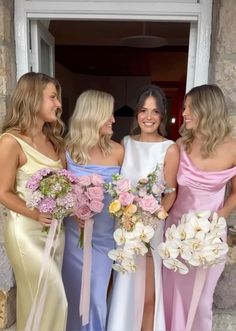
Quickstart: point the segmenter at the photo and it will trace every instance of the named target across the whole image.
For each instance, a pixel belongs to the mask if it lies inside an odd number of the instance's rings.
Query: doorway
[[[70,114],[73,107],[75,97],[79,94],[82,82],[87,81],[87,87],[97,88],[95,83],[98,79],[98,65],[88,64],[87,60],[93,55],[93,59],[103,58],[106,67],[114,70],[119,68],[120,73],[112,76],[104,75],[99,77],[99,88],[113,91],[116,100],[124,100],[116,105],[116,109],[121,115],[127,107],[133,109],[135,98],[131,91],[135,90],[139,85],[144,85],[151,82],[160,85],[168,94],[168,98],[170,106],[177,105],[181,99],[178,85],[181,80],[181,90],[185,90],[208,81],[208,73],[210,46],[211,16],[212,0],[166,0],[165,3],[158,0],[156,2],[150,1],[143,2],[133,0],[129,2],[111,0],[105,1],[84,2],[79,0],[69,2],[61,0],[56,3],[50,0],[38,1],[17,0],[15,4],[16,56],[17,60],[17,77],[31,69],[36,71],[40,69],[35,65],[40,57],[38,50],[30,47],[33,43],[29,41],[29,28],[31,19],[43,22],[55,37],[55,44],[56,74],[59,79],[63,74],[63,90],[67,93],[64,97],[64,104]],[[164,68],[163,62],[160,57],[166,62],[168,57],[164,52],[159,52],[161,48],[158,49],[159,59],[156,59],[156,50],[128,49],[126,54],[120,53],[122,45],[108,45],[88,44],[89,34],[98,39],[99,33],[99,27],[103,27],[107,24],[114,24],[112,29],[105,29],[108,33],[106,37],[111,39],[110,33],[115,31],[114,26],[118,25],[118,33],[127,32],[131,27],[131,35],[140,34],[140,26],[146,25],[146,32],[152,35],[157,31],[159,35],[163,32],[176,31],[181,31],[172,27],[179,23],[179,27],[187,26],[188,34],[184,64],[185,68],[185,75],[179,79],[169,79],[174,67],[177,71],[180,67],[178,58],[184,45],[175,45],[179,50],[178,54],[173,52],[173,45],[165,46],[161,50],[172,49],[169,64],[165,69],[165,77],[155,75],[155,72]],[[78,38],[78,34],[72,25],[81,24],[81,35],[84,39],[85,44],[79,45],[67,44],[71,38]],[[64,33],[64,44],[60,43],[56,35],[59,30],[58,24],[61,26],[61,30],[65,32],[68,25],[73,27],[69,34]],[[72,62],[73,55],[77,61],[77,67],[83,71],[72,75],[74,79],[70,80],[72,71],[68,67]],[[117,66],[111,51],[115,47],[117,56],[123,59],[123,67]],[[178,127],[179,115],[170,113],[170,121],[169,125]],[[142,72],[140,77],[135,73],[134,65],[141,56],[142,60],[137,67]],[[66,66],[60,63],[59,53],[66,57]],[[85,72],[80,67],[86,63],[89,72]],[[166,27],[162,30],[157,28],[161,23]],[[76,56],[75,46],[79,51],[80,57]],[[106,47],[106,52],[100,55],[100,51]],[[23,49],[22,44],[29,45],[27,49]],[[118,91],[116,86],[122,86],[122,91]],[[116,98],[117,94],[122,94],[123,98]],[[123,122],[127,123],[127,118],[123,117]],[[130,58],[132,65],[127,65]],[[105,73],[104,66],[100,68]],[[171,130],[175,135],[177,130]],[[105,36],[104,32],[99,36]],[[55,28],[53,32],[53,23]]]
[[[152,84],[160,86],[166,94],[168,102],[168,121],[167,126],[168,138],[175,140],[178,136],[178,129],[182,120],[179,114],[186,85],[190,23],[177,23],[133,21],[67,21],[51,20],[48,29],[55,41],[55,75],[63,86],[64,121],[66,121],[72,112],[76,98],[83,91],[90,88],[104,90],[112,94],[115,99],[115,111],[116,123],[114,127],[114,139],[120,141],[124,135],[129,133],[132,125],[137,95],[140,89],[147,85]],[[128,44],[129,38],[132,43]],[[132,45],[135,40],[135,47]]]

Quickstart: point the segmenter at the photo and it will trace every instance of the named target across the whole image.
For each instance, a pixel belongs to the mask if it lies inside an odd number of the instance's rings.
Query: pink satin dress
[[[220,171],[204,171],[197,168],[192,162],[185,151],[181,148],[180,164],[177,176],[178,184],[178,193],[177,198],[167,220],[166,228],[178,223],[183,214],[191,211],[206,210],[217,211],[224,204],[225,188],[226,184],[230,179],[236,175],[236,167]],[[183,275],[168,269],[163,266],[163,277],[164,299],[166,323],[166,331],[185,331],[192,296],[193,292],[193,288],[198,268],[193,267],[188,274]],[[212,312],[213,294],[218,280],[224,268],[224,263],[222,263],[208,269],[204,285],[200,297],[192,326],[191,331],[212,331]]]

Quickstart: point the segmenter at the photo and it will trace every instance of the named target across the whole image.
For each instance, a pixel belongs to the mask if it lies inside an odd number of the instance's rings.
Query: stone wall
[[[236,136],[236,41],[236,0],[213,0],[213,13],[212,36],[209,81],[215,83],[221,87],[225,95],[227,104],[232,118],[232,122],[234,129],[234,133]],[[234,331],[236,327],[236,293],[234,284],[236,272],[236,247],[232,247],[230,251],[224,272],[221,277],[215,290],[214,299],[214,306],[213,331]],[[236,225],[236,211],[231,214],[231,215],[227,221],[229,226]]]
[[[14,32],[14,0],[0,0],[0,131],[1,131],[3,120],[5,116],[10,96],[16,81],[16,62],[15,55]],[[5,249],[3,243],[3,227],[6,210],[0,205],[0,328],[11,325],[15,320],[15,309],[14,280],[12,270],[9,262],[5,253]]]
[[[16,80],[16,61],[15,54],[14,31],[14,0],[0,0],[0,130],[1,130],[4,117],[5,117],[7,107],[11,93],[14,88]],[[3,221],[5,211],[0,207],[0,243],[4,242],[3,241],[2,232],[2,219]]]
[[[234,133],[236,136],[236,41],[236,0],[213,0],[213,14],[212,35],[211,54],[209,76],[210,81],[220,86],[225,94],[226,99],[234,127]],[[236,212],[229,217],[228,224],[231,225],[236,224],[235,220],[236,218]]]
[[[210,69],[209,71],[210,77],[209,81],[219,85],[225,93],[227,102],[233,122],[236,128],[236,35],[236,0],[213,0],[213,7],[212,43],[211,50]],[[14,0],[0,0],[0,131],[6,111],[10,95],[15,85],[16,79],[15,44],[14,43]],[[215,311],[214,318],[214,331],[231,331],[235,330],[236,324],[235,309],[226,310],[217,308]],[[223,286],[227,286],[227,289],[235,284],[225,284],[225,279],[231,277],[227,274],[223,274],[216,290],[218,300],[220,293],[230,293],[230,291],[222,291]],[[3,248],[2,226],[4,217],[4,210],[0,207],[0,248]],[[233,213],[229,219],[229,224],[235,223],[236,213]],[[228,303],[235,301],[235,296],[228,299]],[[225,271],[230,272],[231,268],[228,267]],[[232,268],[236,268],[233,264]]]

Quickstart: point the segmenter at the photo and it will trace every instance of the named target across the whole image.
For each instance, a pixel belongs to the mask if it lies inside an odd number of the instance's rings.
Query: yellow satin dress
[[[37,290],[41,264],[47,233],[42,232],[42,226],[36,221],[15,212],[9,210],[9,215],[6,221],[5,231],[5,242],[7,254],[12,265],[16,281],[17,289],[17,331],[24,331],[27,319]],[[50,270],[47,274],[48,290],[39,330],[42,331],[64,331],[66,327],[67,309],[67,302],[61,277],[61,271],[64,248],[64,231],[62,230],[60,234],[56,252]],[[12,136],[18,141],[28,161],[18,169],[16,176],[16,192],[22,199],[26,200],[28,192],[25,186],[28,179],[38,170],[42,168],[50,168],[61,169],[62,165],[60,160],[55,161],[42,154],[18,137]]]

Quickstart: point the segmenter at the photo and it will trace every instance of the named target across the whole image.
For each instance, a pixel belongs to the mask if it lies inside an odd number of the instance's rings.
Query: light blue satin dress
[[[110,196],[105,193],[104,206],[103,212],[93,217],[94,223],[92,241],[92,260],[91,283],[90,309],[89,324],[82,326],[81,320],[79,313],[80,294],[83,262],[83,250],[78,245],[78,223],[71,218],[65,219],[66,233],[66,239],[62,272],[65,289],[68,302],[68,310],[67,331],[105,331],[107,308],[107,293],[112,267],[112,261],[108,257],[108,251],[114,248],[114,241],[113,237],[114,227],[114,221],[110,216],[108,212],[108,205],[110,201]],[[119,166],[81,165],[76,164],[67,153],[68,169],[79,176],[88,175],[94,173],[102,175],[106,182],[111,181],[111,177],[113,173],[117,173],[121,170]]]

